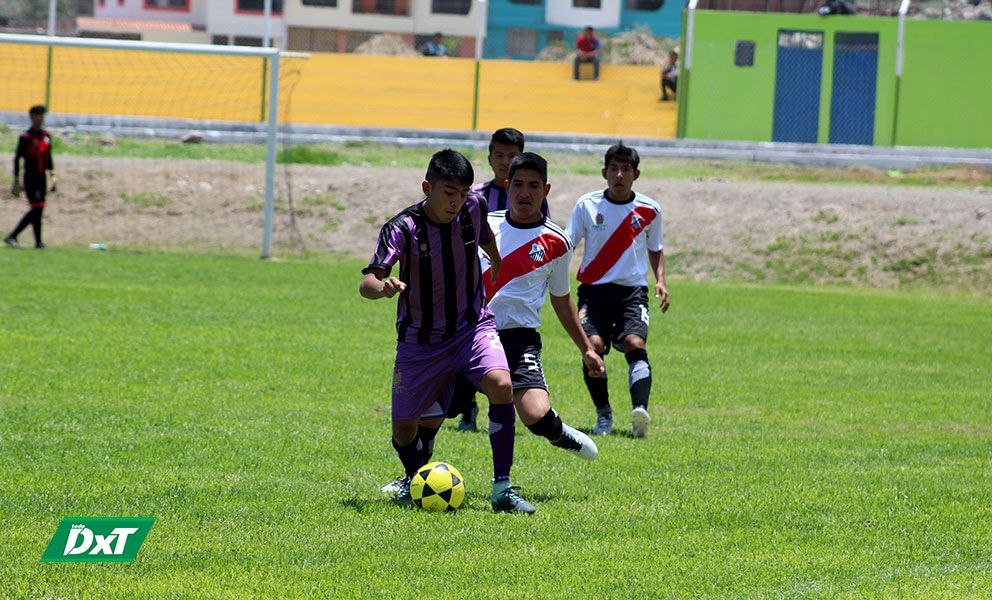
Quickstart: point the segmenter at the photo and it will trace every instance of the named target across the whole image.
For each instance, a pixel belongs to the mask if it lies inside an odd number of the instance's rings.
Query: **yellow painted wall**
[[[313,53],[309,59],[283,59],[280,121],[296,124],[320,124],[365,127],[471,130],[475,71],[475,61],[461,58],[390,57]],[[262,107],[262,59],[253,58],[56,47],[53,52],[51,108],[54,112],[134,115],[244,121],[259,121]],[[600,134],[622,136],[674,137],[675,104],[658,102],[658,71],[656,67],[603,65],[599,81],[572,81],[570,64],[496,60],[485,60],[480,69],[478,128],[484,132],[511,125],[527,132]],[[0,75],[6,83],[0,89],[0,110],[20,111],[44,100],[47,48],[0,43]]]

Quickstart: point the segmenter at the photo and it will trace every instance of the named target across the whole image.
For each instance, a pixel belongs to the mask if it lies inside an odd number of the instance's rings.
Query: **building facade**
[[[260,46],[264,35],[263,0],[95,0],[93,18],[83,17],[77,18],[77,27],[82,37],[107,37],[156,41],[172,41]],[[283,0],[272,0],[273,17],[270,23],[273,45],[278,45],[282,36],[283,27],[282,20]]]
[[[374,35],[385,32],[398,34],[413,47],[420,48],[437,32],[442,33],[450,56],[473,56],[476,33],[479,22],[479,3],[475,0],[286,0],[287,49],[303,51],[350,52]],[[481,15],[483,28],[485,24],[486,15]]]
[[[549,44],[564,44],[571,47],[578,32],[587,25],[593,26],[601,33],[610,34],[634,28],[648,28],[655,36],[678,37],[681,31],[681,14],[685,3],[675,0],[489,0],[488,28],[484,53],[487,58],[508,58],[531,59]]]

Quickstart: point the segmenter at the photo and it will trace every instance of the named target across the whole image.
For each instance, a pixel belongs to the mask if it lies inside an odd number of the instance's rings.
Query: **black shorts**
[[[513,390],[530,389],[541,389],[549,391],[545,378],[541,361],[542,345],[540,334],[536,330],[527,328],[512,328],[499,331],[499,337],[504,349],[510,371]],[[474,400],[477,388],[468,378],[458,374],[455,378],[453,398],[447,413],[448,418],[453,418],[465,412]]]
[[[647,287],[641,286],[625,286],[609,283],[596,285],[580,284],[578,288],[578,312],[584,330],[588,337],[597,336],[602,338],[606,345],[604,354],[609,352],[610,342],[619,351],[624,352],[623,341],[625,337],[633,334],[647,341],[649,318]]]
[[[500,340],[504,348],[511,375],[512,387],[514,391],[524,389],[541,389],[548,391],[541,361],[542,345],[540,334],[534,329],[526,328],[512,328],[499,331]]]

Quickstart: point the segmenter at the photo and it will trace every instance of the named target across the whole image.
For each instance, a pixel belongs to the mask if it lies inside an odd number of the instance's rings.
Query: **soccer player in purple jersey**
[[[397,322],[398,339],[392,386],[392,443],[407,474],[396,495],[397,501],[410,502],[409,479],[432,453],[433,441],[450,404],[455,374],[461,374],[474,383],[489,399],[490,440],[494,470],[491,503],[495,511],[533,513],[536,509],[510,485],[516,417],[513,405],[511,380],[506,359],[492,316],[486,305],[478,251],[480,246],[494,264],[494,275],[501,262],[483,202],[469,192],[475,174],[467,158],[454,150],[443,150],[432,156],[422,187],[425,199],[405,209],[382,226],[373,258],[364,270],[359,294],[369,299],[398,297]],[[399,277],[390,276],[391,268],[399,263]]]
[[[476,184],[472,188],[472,193],[480,197],[485,203],[489,212],[509,209],[509,198],[506,188],[510,165],[516,156],[522,153],[525,147],[525,135],[515,128],[501,128],[492,134],[489,145],[488,162],[493,172],[493,179],[485,183]],[[460,431],[477,431],[476,419],[478,412],[478,408],[474,393],[469,392],[472,388],[464,379],[460,379],[459,385],[464,393],[456,393],[448,414],[449,417],[462,415],[457,427]],[[543,199],[540,212],[546,217],[551,216],[547,201]]]

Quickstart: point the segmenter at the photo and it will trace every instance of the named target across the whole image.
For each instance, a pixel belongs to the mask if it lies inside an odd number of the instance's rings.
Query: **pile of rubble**
[[[382,33],[373,36],[355,48],[354,53],[368,55],[407,56],[418,56],[419,54],[411,44],[405,40],[399,35],[392,33]]]
[[[648,28],[636,28],[611,36],[601,36],[601,63],[606,64],[637,65],[667,65],[669,51],[678,48],[679,38],[666,38],[653,36]],[[563,42],[548,44],[537,56],[535,60],[555,62],[571,62],[575,56],[575,48]]]
[[[918,18],[952,20],[992,20],[992,3],[988,0],[946,0],[933,2],[924,1],[911,3],[910,12]]]

